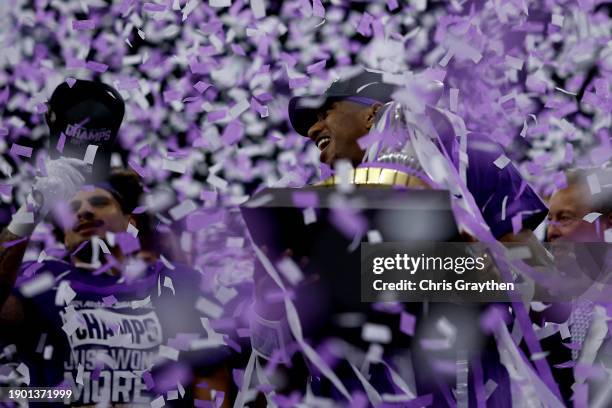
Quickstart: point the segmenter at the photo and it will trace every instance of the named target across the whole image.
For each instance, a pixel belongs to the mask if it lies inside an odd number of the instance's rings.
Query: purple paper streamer
[[[224,217],[223,212],[208,213],[200,212],[195,212],[190,214],[186,218],[186,227],[189,232],[196,232],[212,224],[223,221]]]
[[[110,295],[102,298],[103,303],[105,306],[110,307],[114,305],[117,301],[116,297],[114,295]]]
[[[315,63],[308,65],[306,71],[309,74],[314,74],[323,71],[327,62],[327,60],[322,60]]]
[[[29,278],[33,276],[37,271],[41,269],[44,265],[43,263],[38,263],[38,262],[32,264],[23,271],[22,274],[24,277]]]
[[[66,139],[65,133],[61,132],[56,146],[56,150],[61,153],[63,153],[64,148]]]
[[[573,388],[574,392],[572,397],[573,403],[574,408],[588,408],[588,384],[575,384]]]
[[[176,101],[181,99],[181,92],[176,90],[168,90],[163,92],[163,99],[165,103],[169,103],[173,101]]]
[[[400,322],[400,330],[404,333],[411,336],[415,334],[414,333],[416,322],[416,317],[413,315],[407,312],[403,312],[401,313]]]
[[[242,352],[241,351],[241,349],[240,345],[228,336],[224,336],[224,342],[231,348],[238,353]]]
[[[305,192],[297,191],[292,193],[292,199],[293,203],[296,207],[301,208],[318,207],[318,195],[314,192]]]
[[[143,9],[144,11],[153,12],[162,12],[166,10],[166,5],[148,2],[144,4]]]
[[[574,368],[575,377],[580,378],[598,380],[602,380],[606,378],[607,374],[605,370],[602,366],[582,363],[583,362],[578,362]]]
[[[207,118],[208,122],[212,122],[225,118],[227,115],[227,109],[221,109],[223,110],[212,111],[208,113]]]
[[[12,193],[13,186],[5,184],[0,184],[0,194],[5,196],[9,197],[13,194]]]
[[[513,234],[517,234],[522,230],[523,226],[523,218],[521,213],[519,213],[511,218],[512,228]]]
[[[371,132],[366,135],[367,136],[362,137],[357,141],[359,145],[362,150],[365,150],[375,143],[376,143],[382,140],[385,136],[385,134],[377,132]]]
[[[74,256],[82,249],[91,242],[87,241],[85,241],[79,245],[71,254],[71,256]]]
[[[108,69],[108,65],[99,62],[93,61],[87,61],[85,65],[87,69],[91,70],[91,71],[99,73],[103,73],[107,71]]]
[[[372,35],[371,24],[373,20],[373,18],[369,13],[365,12],[362,16],[357,28],[357,32],[366,37],[368,37]]]
[[[147,207],[145,206],[137,206],[132,212],[132,214],[136,214],[136,215],[145,213],[147,211]]]
[[[14,143],[11,145],[10,154],[30,158],[32,155],[33,149],[30,147],[24,146]]]
[[[387,8],[388,6],[389,11],[393,11],[398,8],[398,1],[396,0],[386,0]]]
[[[239,389],[241,389],[243,383],[244,377],[244,370],[238,369],[233,369],[232,372],[232,376],[234,383],[238,388]]]
[[[240,45],[236,44],[231,44],[230,47],[234,53],[234,54],[242,56],[246,56],[247,55],[243,48]]]
[[[367,219],[362,215],[346,209],[342,209],[334,208],[330,214],[331,216],[330,222],[346,237],[351,240],[360,235],[363,235],[367,229]]]
[[[229,123],[224,130],[221,138],[226,145],[232,145],[236,143],[241,140],[244,135],[244,127],[240,121],[234,120]]]
[[[205,92],[208,88],[212,86],[211,84],[205,82],[199,81],[193,87],[201,94]]]
[[[322,0],[313,0],[313,4],[312,7],[313,11],[313,15],[320,18],[324,18],[325,16],[325,9],[321,1]]]
[[[141,376],[141,377],[145,383],[146,386],[149,391],[153,390],[155,387],[155,382],[153,378],[153,377],[149,371],[144,371]]]
[[[300,76],[295,78],[290,78],[289,83],[290,90],[291,89],[295,89],[305,87],[309,85],[310,81],[308,77],[304,76]]]
[[[145,178],[148,176],[148,171],[133,160],[129,160],[128,163],[129,165],[140,177]]]
[[[576,363],[577,362],[572,360],[562,363],[553,365],[556,368],[562,369],[565,368],[571,368],[575,367]]]
[[[91,30],[95,29],[95,22],[92,20],[76,20],[72,22],[72,28],[75,30]]]
[[[92,275],[96,276],[100,275],[109,271],[114,267],[118,265],[116,264],[118,263],[110,261],[108,262],[97,269],[93,272],[92,271]]]

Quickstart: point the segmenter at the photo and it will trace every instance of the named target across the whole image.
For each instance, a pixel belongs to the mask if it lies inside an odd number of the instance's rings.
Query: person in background
[[[571,314],[568,321],[572,342],[575,346],[571,350],[560,344],[558,336],[547,340],[547,346],[556,363],[574,362],[580,367],[596,365],[609,370],[612,366],[612,355],[610,351],[610,336],[608,332],[606,307],[610,304],[590,295],[594,294],[607,294],[597,287],[601,284],[610,285],[612,270],[612,251],[609,246],[612,241],[612,169],[574,169],[566,173],[567,185],[554,193],[549,200],[549,208],[547,236],[557,263],[575,289],[575,298],[571,306]],[[573,392],[577,392],[576,386],[582,387],[587,385],[589,406],[604,407],[612,403],[612,395],[605,375],[593,375],[589,378],[579,371],[572,372],[571,368],[558,369],[558,379],[568,387],[576,381]]]
[[[138,235],[144,228],[133,213],[139,202],[142,189],[138,176],[130,171],[114,171],[105,180],[84,186],[87,165],[76,159],[61,158],[46,162],[47,175],[36,179],[31,193],[0,236],[0,339],[4,346],[14,344],[19,359],[29,370],[29,387],[54,387],[62,384],[73,390],[71,406],[95,406],[100,403],[109,403],[115,406],[149,406],[154,399],[167,398],[167,405],[198,399],[214,400],[226,407],[231,399],[230,377],[224,364],[229,352],[222,334],[213,330],[209,321],[193,308],[200,296],[201,275],[188,267],[163,259],[152,247],[142,246]],[[36,226],[49,212],[68,207],[68,215],[60,219],[67,256],[63,259],[42,258],[37,261],[23,262],[24,254]],[[206,349],[192,351],[192,345],[204,339],[209,343]]]
[[[589,179],[598,184],[594,188],[601,189],[598,176],[606,174],[603,170],[597,171],[575,170],[567,173],[567,186],[556,191],[549,200],[549,208],[547,232],[547,241],[552,242],[562,241],[575,242],[599,242],[604,241],[605,232],[612,227],[612,202],[604,194],[592,192],[589,186]],[[585,219],[586,215],[596,213],[601,214],[592,222]]]

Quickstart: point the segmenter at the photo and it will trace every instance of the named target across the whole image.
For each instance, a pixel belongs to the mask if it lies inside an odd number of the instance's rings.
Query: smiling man
[[[403,147],[396,148],[397,152],[378,157],[360,147],[359,139],[370,134],[379,119],[383,108],[390,102],[397,87],[384,82],[381,74],[365,71],[348,79],[335,81],[321,96],[303,96],[291,98],[288,109],[291,124],[298,133],[314,142],[321,152],[320,161],[332,167],[337,160],[349,160],[354,167],[371,167],[374,161],[379,168],[384,161],[384,166],[414,175],[418,169],[418,180],[408,177],[403,186],[435,189],[435,185],[423,170],[425,166],[415,157],[401,157],[400,151]],[[511,163],[498,167],[494,163],[504,152],[502,148],[484,135],[470,134],[466,135],[468,164],[466,171],[466,186],[494,237],[502,241],[521,241],[538,242],[531,232],[546,216],[547,208]],[[455,169],[459,168],[459,155],[457,137],[449,120],[433,107],[442,93],[442,83],[422,84],[422,104],[437,133],[436,147]],[[520,218],[521,228],[514,234],[513,217]],[[355,171],[354,182],[359,183],[359,174]],[[378,181],[382,183],[384,177],[381,173]],[[432,156],[425,160],[434,160]]]
[[[322,96],[315,96],[295,97],[290,100],[289,107],[289,113],[291,124],[298,133],[311,139],[321,151],[320,161],[331,166],[336,160],[345,159],[350,161],[356,166],[361,163],[364,153],[357,143],[358,139],[368,133],[374,122],[376,114],[383,104],[391,100],[392,86],[381,82],[381,75],[364,72],[345,81],[336,80]]]
[[[350,182],[356,184],[374,184],[405,188],[439,188],[454,191],[454,183],[463,183],[459,177],[442,179],[431,171],[443,167],[446,174],[459,173],[461,168],[459,140],[449,119],[442,111],[435,108],[444,86],[439,82],[413,84],[421,103],[414,102],[415,119],[408,126],[403,112],[392,98],[397,87],[384,82],[381,74],[364,71],[350,78],[334,82],[323,95],[293,97],[289,103],[289,118],[294,129],[301,135],[310,139],[320,150],[320,161],[332,167],[339,160],[349,161],[354,168]],[[494,239],[501,241],[529,243],[533,253],[545,258],[545,252],[531,231],[546,217],[547,210],[542,201],[523,179],[511,162],[504,166],[495,165],[496,160],[504,154],[502,147],[484,135],[469,133],[466,135],[465,186],[461,186],[461,191],[471,194],[476,207]],[[485,378],[493,378],[500,385],[487,401],[494,406],[511,406],[509,376],[500,364],[495,345],[480,351]],[[428,358],[432,353],[412,344],[413,357],[421,369],[416,374],[419,392],[434,394],[434,405],[445,403],[435,384],[441,378],[427,375]],[[417,126],[422,133],[430,125],[430,131],[421,139],[428,150],[416,150],[414,137]],[[384,376],[369,379],[379,387],[385,388]],[[376,132],[393,136],[391,142],[378,144],[382,140]],[[320,184],[333,185],[338,179],[333,177]],[[360,139],[368,137],[368,142],[360,146]],[[384,123],[391,123],[392,127],[385,127]],[[470,393],[470,402],[475,397]]]
[[[4,346],[15,344],[20,361],[28,367],[30,380],[27,386],[52,387],[62,384],[74,390],[70,406],[95,406],[103,402],[117,406],[148,406],[163,393],[185,387],[189,393],[176,402],[191,404],[184,399],[191,398],[189,384],[207,379],[209,389],[190,389],[201,399],[211,399],[210,390],[228,392],[229,377],[223,364],[229,354],[221,333],[206,328],[194,307],[200,295],[201,275],[186,266],[161,259],[158,252],[136,236],[147,227],[133,214],[142,191],[138,176],[133,172],[115,171],[104,181],[83,187],[82,161],[62,158],[47,163],[47,176],[37,178],[29,205],[22,207],[0,237],[0,343]],[[40,258],[39,262],[21,262],[36,224],[48,212],[67,202],[71,211],[63,227],[64,243],[67,251],[65,259]],[[206,351],[191,351],[190,344],[203,338],[211,343]],[[180,354],[181,366],[175,365]],[[229,394],[223,406],[229,403]]]

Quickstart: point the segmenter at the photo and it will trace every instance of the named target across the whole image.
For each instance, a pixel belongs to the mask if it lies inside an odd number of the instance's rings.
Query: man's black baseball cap
[[[322,108],[332,102],[354,97],[360,98],[364,103],[370,101],[373,103],[377,102],[386,103],[392,100],[391,96],[396,86],[382,82],[382,74],[367,71],[363,71],[357,75],[344,80],[340,79],[332,83],[330,87],[325,91],[323,95],[316,95],[293,97],[289,102],[288,112],[291,124],[298,134],[306,136],[309,129],[317,120],[317,113]]]
[[[94,175],[98,174],[100,178],[105,176],[110,166],[110,158],[125,111],[125,105],[123,99],[117,90],[105,83],[86,80],[77,80],[71,84],[64,82],[55,89],[48,103],[47,121],[50,131],[50,157],[66,156],[83,160],[89,144],[98,146],[93,167]],[[58,143],[62,134],[65,136],[63,149],[58,150]]]

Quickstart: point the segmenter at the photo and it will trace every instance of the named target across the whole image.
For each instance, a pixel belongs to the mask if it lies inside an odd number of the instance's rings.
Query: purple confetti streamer
[[[0,184],[0,194],[6,197],[8,197],[12,196],[12,192],[13,186],[5,184]]]
[[[146,386],[149,391],[153,390],[155,387],[155,382],[153,378],[153,377],[149,371],[144,371],[141,376],[141,377],[145,383]]]
[[[407,312],[403,312],[401,313],[400,324],[400,330],[404,333],[411,336],[415,334],[414,333],[416,322],[416,317],[413,315]]]
[[[292,193],[292,197],[293,203],[296,207],[301,208],[318,207],[318,195],[314,192],[305,192],[297,191]]]
[[[313,15],[320,18],[325,18],[325,9],[321,1],[322,0],[313,0]]]
[[[114,295],[110,295],[102,298],[103,303],[105,306],[110,307],[114,305],[117,301],[116,297]]]
[[[99,73],[103,73],[107,71],[108,69],[108,65],[99,62],[93,61],[87,61],[85,65],[87,69],[91,70],[91,71]]]
[[[61,132],[56,146],[56,150],[61,153],[63,153],[64,148],[66,139],[65,133]]]
[[[234,120],[229,123],[224,130],[221,138],[226,145],[232,145],[236,143],[241,140],[244,135],[244,127],[240,121]]]
[[[76,20],[72,22],[72,28],[75,30],[91,30],[95,29],[95,22],[92,20]]]
[[[32,155],[33,149],[30,147],[24,146],[14,143],[11,145],[10,154],[30,158]]]
[[[144,11],[153,12],[162,12],[166,10],[166,5],[148,2],[144,4],[143,9]]]
[[[362,16],[357,28],[357,32],[366,37],[372,36],[371,22],[372,24],[373,18],[369,13],[365,12]]]

